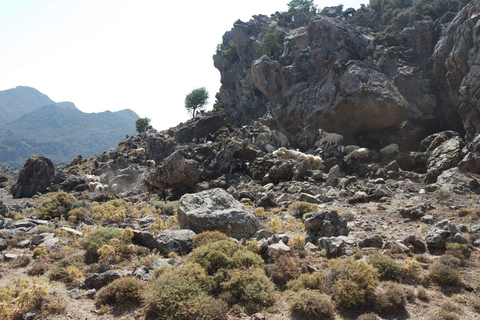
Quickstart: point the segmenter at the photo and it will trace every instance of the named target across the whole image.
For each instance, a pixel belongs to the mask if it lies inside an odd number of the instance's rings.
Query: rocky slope
[[[46,156],[56,163],[66,162],[79,155],[90,156],[117,145],[119,140],[123,139],[126,134],[135,132],[135,122],[138,117],[132,110],[124,110],[116,112],[84,113],[77,109],[73,103],[69,102],[56,103],[33,88],[22,87],[0,92],[0,101],[1,113],[6,117],[0,129],[0,162],[12,166],[21,167],[29,157],[36,155]]]

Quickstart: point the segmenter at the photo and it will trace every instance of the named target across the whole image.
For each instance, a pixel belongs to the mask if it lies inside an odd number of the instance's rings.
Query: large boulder
[[[207,116],[197,119],[182,126],[176,131],[175,136],[175,140],[179,143],[186,143],[190,142],[195,138],[199,139],[201,138],[205,138],[209,135],[212,135],[216,132],[221,128],[227,125],[227,123],[223,114],[214,113]]]
[[[424,139],[421,143],[421,149],[426,147],[427,163],[427,173],[425,177],[425,184],[433,183],[437,181],[437,177],[444,171],[457,166],[462,158],[463,141],[459,134],[453,131],[446,131],[434,134]]]
[[[259,222],[253,212],[234,198],[223,189],[217,188],[196,193],[183,195],[179,202],[178,215],[178,220],[181,228],[190,229],[197,233],[217,230],[237,239],[244,238],[251,238],[260,228]]]
[[[155,168],[153,172],[146,177],[147,186],[151,187],[151,186],[162,189],[173,188],[178,193],[182,194],[193,190],[196,184],[200,181],[203,174],[203,170],[198,162],[192,159],[188,159],[185,155],[185,151],[180,149],[176,151]]]
[[[32,157],[27,160],[19,175],[17,182],[11,187],[11,191],[14,198],[22,198],[31,197],[37,193],[45,193],[52,183],[55,175],[55,169],[53,163],[47,158],[38,156],[40,157]]]
[[[163,161],[175,151],[176,144],[173,138],[168,135],[152,131],[146,133],[147,146],[146,149],[146,154],[148,159],[154,160],[156,164],[160,164]]]

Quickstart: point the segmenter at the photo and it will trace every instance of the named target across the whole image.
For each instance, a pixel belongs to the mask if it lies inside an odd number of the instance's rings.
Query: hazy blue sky
[[[97,112],[130,108],[142,117],[151,117],[153,126],[159,130],[168,128],[186,120],[190,117],[184,108],[184,98],[193,88],[206,87],[210,94],[210,107],[215,100],[215,95],[220,85],[220,75],[213,65],[212,57],[225,32],[231,29],[235,20],[249,21],[252,15],[261,14],[269,15],[277,11],[286,11],[288,0],[244,0],[240,1],[218,0],[190,0],[180,1],[134,0],[0,0],[0,91],[21,85],[34,87],[55,101],[72,101],[83,112]],[[343,4],[345,8],[352,7],[357,8],[368,1],[352,0],[344,1],[336,0],[320,1],[314,1],[319,8]]]

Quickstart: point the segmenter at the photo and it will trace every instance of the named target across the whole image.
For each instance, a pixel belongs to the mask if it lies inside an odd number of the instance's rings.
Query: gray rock
[[[3,251],[7,249],[8,245],[5,239],[1,238],[0,239],[0,251]]]
[[[354,239],[348,237],[342,236],[336,237],[323,237],[318,239],[317,242],[318,248],[321,250],[325,250],[328,257],[334,257],[346,254],[348,249],[349,248],[356,247],[356,243]]]
[[[425,253],[426,251],[426,243],[419,238],[415,235],[409,235],[404,239],[404,243],[413,247],[413,250],[411,250],[415,253]]]
[[[269,230],[265,229],[261,229],[256,232],[254,236],[256,240],[266,239],[273,236],[275,234]]]
[[[478,225],[471,226],[469,232],[471,234],[480,233],[480,224],[476,224]]]
[[[279,251],[289,252],[291,250],[289,246],[286,245],[283,241],[279,241],[279,242],[272,244],[268,246],[268,252]]]
[[[80,298],[80,293],[78,289],[74,289],[67,291],[66,295],[73,299],[75,299],[75,300]]]
[[[42,233],[32,237],[31,242],[33,246],[37,246],[39,245],[46,240],[51,239],[55,237],[55,234],[53,233]]]
[[[440,249],[444,249],[447,243],[453,243],[451,242],[461,241],[458,243],[464,243],[466,240],[465,236],[462,235],[455,224],[453,224],[450,220],[446,219],[435,224],[433,228],[427,233],[425,237],[425,241],[428,247]]]
[[[83,237],[83,233],[77,230],[67,227],[62,227],[61,230],[66,231],[68,234],[73,235],[79,237]]]
[[[165,230],[160,233],[156,233],[148,231],[144,231],[134,230],[133,243],[152,249],[156,248],[161,254],[167,255],[172,252],[182,255],[189,253],[192,249],[193,237],[196,234],[192,231],[187,229],[183,229],[179,230]]]
[[[260,226],[259,222],[254,213],[222,189],[217,188],[192,194],[187,194],[181,197],[177,216],[179,221],[180,227],[190,229],[197,233],[209,231],[217,230],[237,239],[244,238],[251,238],[259,230]]]
[[[151,266],[154,271],[163,267],[171,268],[174,264],[174,260],[172,259],[158,258],[151,261]]]
[[[51,238],[42,242],[40,245],[44,247],[48,250],[51,250],[60,247],[61,243],[61,242],[59,238]]]
[[[139,278],[144,279],[150,277],[150,273],[148,269],[144,266],[142,266],[138,268],[133,272],[133,276]]]
[[[344,235],[348,235],[349,231],[347,225],[347,221],[336,212],[337,211],[331,210],[333,211],[314,212],[308,213],[305,217],[304,227],[310,237],[310,241],[313,241],[318,238],[323,237],[327,237]]]
[[[49,159],[42,157],[31,157],[26,162],[24,166],[21,170],[17,182],[11,187],[11,191],[14,198],[20,198],[31,197],[38,193],[42,193],[46,192],[48,187],[52,185],[55,173],[55,169],[53,164]]]
[[[85,289],[95,289],[97,290],[122,277],[122,275],[119,271],[115,270],[108,270],[108,271],[101,273],[95,273],[92,275],[86,278],[84,282],[80,285],[80,288]]]
[[[360,248],[371,247],[378,248],[382,248],[383,244],[383,240],[381,236],[379,234],[375,234],[375,235],[370,236],[359,241],[358,240],[358,245]]]
[[[318,251],[320,250],[317,246],[310,242],[307,242],[304,247],[305,250],[310,251]]]
[[[27,312],[28,313],[23,314],[22,319],[23,320],[34,320],[39,312],[39,310],[35,309],[33,309]]]
[[[86,290],[84,294],[87,298],[93,299],[95,296],[97,290],[95,289],[89,289],[91,290]]]

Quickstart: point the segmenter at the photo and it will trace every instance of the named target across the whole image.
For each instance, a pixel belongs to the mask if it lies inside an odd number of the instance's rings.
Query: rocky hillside
[[[459,132],[463,136],[467,132],[467,142],[471,141],[478,130],[475,94],[468,88],[476,88],[476,69],[473,62],[477,56],[475,44],[477,40],[474,28],[478,3],[470,2],[450,24],[445,24],[443,29],[431,20],[418,21],[387,39],[380,33],[375,33],[370,29],[347,24],[345,17],[353,15],[366,16],[361,10],[344,12],[337,7],[322,11],[328,15],[312,15],[306,18],[303,13],[276,14],[271,16],[256,16],[248,22],[237,21],[232,30],[226,33],[214,59],[215,65],[220,70],[222,86],[217,97],[217,107],[224,109],[230,121],[242,124],[266,114],[272,124],[294,142],[293,146],[307,151],[312,145],[308,138],[319,128],[343,134],[347,143],[376,147],[396,142],[402,150],[415,150],[426,136],[440,130],[450,129]],[[258,49],[272,33],[282,34],[282,51],[277,57],[261,56]]]
[[[115,147],[90,157],[78,157],[58,168],[47,157],[30,157],[16,178],[3,169],[0,182],[0,313],[4,319],[162,319],[267,320],[333,319],[337,320],[402,319],[477,319],[480,311],[480,175],[477,168],[476,103],[475,96],[476,20],[480,13],[480,0],[471,2],[445,27],[438,42],[432,41],[432,21],[421,21],[398,33],[402,46],[378,45],[371,31],[348,24],[338,8],[327,15],[301,15],[278,13],[271,17],[259,16],[246,23],[236,22],[232,31],[227,32],[215,58],[215,64],[222,72],[222,84],[216,109],[161,133],[150,127],[143,132],[127,136]],[[278,29],[283,29],[283,51],[260,57],[257,49],[265,35]]]
[[[36,155],[46,156],[56,163],[66,162],[79,155],[90,156],[115,146],[128,134],[135,132],[135,122],[138,117],[132,110],[124,110],[116,112],[84,113],[77,109],[73,103],[69,102],[56,103],[33,88],[23,87],[16,88],[0,92],[0,107],[5,120],[0,129],[0,163],[18,167],[22,166],[29,157]]]

